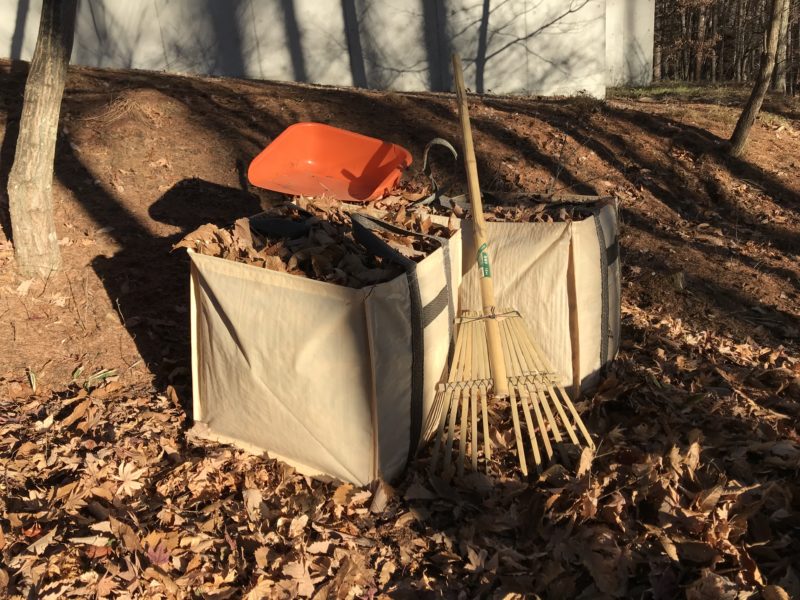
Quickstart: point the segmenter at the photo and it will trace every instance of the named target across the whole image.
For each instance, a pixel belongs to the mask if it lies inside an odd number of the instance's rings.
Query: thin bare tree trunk
[[[711,52],[710,62],[711,74],[711,81],[716,83],[717,79],[717,48],[718,44],[717,35],[717,27],[719,16],[719,11],[716,5],[710,5],[711,23],[711,40],[710,44]]]
[[[681,53],[681,78],[688,81],[689,75],[689,54],[688,45],[685,41],[689,39],[688,19],[686,10],[683,6],[680,10],[682,39],[683,38],[684,42]]]
[[[758,78],[751,94],[737,123],[731,139],[731,146],[729,153],[736,158],[741,155],[745,148],[751,128],[757,117],[769,86],[775,62],[775,57],[777,50],[783,0],[772,0],[766,50],[762,55]]]
[[[704,61],[705,47],[706,13],[706,6],[700,6],[698,10],[697,27],[697,42],[695,55],[694,72],[694,80],[698,82],[701,81],[702,75],[702,69]]]
[[[744,38],[743,28],[741,25],[742,8],[743,0],[738,0],[735,9],[734,32],[734,38],[735,42],[734,47],[733,68],[734,72],[734,77],[737,82],[741,82],[742,78],[742,69]]]
[[[791,2],[788,0],[782,0],[781,17],[776,60],[772,88],[775,92],[786,94],[786,86],[788,58],[789,15]]]
[[[790,59],[790,63],[787,93],[794,95],[797,91],[798,79],[800,75],[800,3],[795,6],[795,11],[791,18],[797,25],[797,29],[796,36],[793,36],[790,28],[790,47],[788,53]]]
[[[9,175],[8,192],[13,241],[17,266],[24,276],[45,275],[60,268],[61,260],[54,223],[52,204],[52,185],[55,149],[61,103],[73,40],[77,0],[43,0],[38,37],[27,79],[14,161]]]
[[[661,47],[660,43],[656,43],[654,48],[653,69],[653,81],[657,82],[661,81],[662,75],[662,54]]]

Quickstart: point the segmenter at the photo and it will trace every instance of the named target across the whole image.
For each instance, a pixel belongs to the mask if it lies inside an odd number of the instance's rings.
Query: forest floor
[[[244,174],[251,159],[285,127],[300,120],[324,122],[403,144],[416,158],[406,178],[422,188],[421,150],[433,136],[458,141],[455,97],[445,94],[377,92],[282,83],[172,76],[154,73],[70,68],[54,171],[55,217],[65,268],[45,279],[24,280],[15,272],[5,198],[0,201],[0,596],[51,598],[202,597],[506,597],[764,598],[800,597],[800,102],[771,98],[755,127],[745,156],[733,160],[723,152],[746,90],[721,94],[680,86],[613,92],[609,100],[473,97],[471,110],[482,185],[492,191],[612,194],[620,200],[623,312],[622,350],[607,379],[581,406],[600,447],[591,461],[553,467],[528,481],[445,483],[414,468],[396,486],[364,489],[303,478],[279,462],[187,436],[186,400],[189,396],[188,258],[171,246],[202,223],[228,224],[269,204],[276,195],[249,187]],[[0,61],[0,189],[5,190],[13,154],[25,77],[24,65]],[[463,190],[463,166],[449,164],[442,178],[453,193]]]

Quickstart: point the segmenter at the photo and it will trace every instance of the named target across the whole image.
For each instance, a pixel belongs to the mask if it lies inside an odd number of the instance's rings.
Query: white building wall
[[[458,50],[464,62],[467,86],[476,91],[549,95],[587,92],[601,98],[605,93],[606,67],[606,5],[625,4],[624,0],[129,0],[80,0],[73,63],[91,66],[152,70],[402,90],[445,90],[451,88],[450,53]],[[35,44],[41,0],[3,0],[0,4],[0,56],[29,60]],[[652,57],[652,25],[649,46],[637,36],[632,47],[650,48],[641,55]],[[647,4],[652,9],[654,0],[626,0],[630,4]],[[620,28],[625,21],[623,12],[614,25]],[[619,39],[611,37],[618,54]],[[614,65],[625,61],[615,54]]]
[[[652,73],[654,38],[655,0],[606,0],[606,83],[610,86],[632,85],[647,86],[652,82]]]

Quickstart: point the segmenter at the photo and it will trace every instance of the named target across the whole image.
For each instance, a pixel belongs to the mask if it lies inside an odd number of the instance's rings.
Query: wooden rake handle
[[[476,257],[480,276],[480,289],[484,315],[486,319],[486,334],[491,374],[494,384],[494,396],[499,397],[508,397],[508,382],[499,325],[496,316],[496,306],[485,226],[475,154],[460,56],[454,54],[452,59],[463,146],[463,153],[467,177],[469,198],[472,207],[474,242],[477,253]]]

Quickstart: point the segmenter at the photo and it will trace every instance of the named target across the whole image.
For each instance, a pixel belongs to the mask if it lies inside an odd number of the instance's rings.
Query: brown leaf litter
[[[577,404],[599,442],[596,452],[566,444],[556,446],[560,461],[524,480],[519,473],[511,427],[495,436],[491,479],[478,472],[450,482],[428,474],[423,457],[395,487],[383,482],[361,489],[346,483],[315,481],[274,460],[186,436],[183,413],[173,388],[158,396],[142,389],[120,389],[112,376],[66,394],[37,388],[28,396],[19,382],[1,382],[11,393],[0,404],[0,465],[4,474],[0,504],[1,583],[13,597],[175,598],[531,597],[552,598],[575,597],[727,598],[798,597],[798,540],[800,441],[797,428],[800,361],[785,351],[689,328],[674,317],[624,304],[626,338],[620,358],[595,394]],[[394,269],[372,257],[352,239],[349,208],[328,199],[299,199],[269,210],[264,216],[307,225],[299,236],[265,237],[244,218],[227,229],[205,225],[178,244],[209,255],[346,285],[368,285],[369,271]],[[449,237],[458,226],[425,206],[410,206],[405,198],[388,198],[367,210],[384,221],[413,232]],[[435,248],[410,235],[386,235],[387,243],[413,257]],[[501,219],[535,220],[536,207],[494,209]],[[580,213],[558,213],[555,218],[573,218]],[[536,214],[554,217],[550,207]]]
[[[394,487],[384,484],[360,489],[346,483],[314,481],[271,459],[185,436],[185,416],[171,392],[157,395],[138,389],[119,389],[115,381],[61,395],[41,388],[31,395],[13,382],[1,382],[8,393],[0,403],[0,480],[1,581],[12,597],[162,598],[419,597],[576,597],[727,598],[798,597],[800,490],[796,477],[800,459],[796,406],[800,364],[780,348],[767,348],[692,329],[666,315],[653,314],[625,304],[626,342],[617,364],[597,392],[579,405],[598,440],[596,455],[565,444],[560,461],[525,481],[510,476],[493,480],[474,473],[455,483],[429,476],[420,462]],[[516,464],[512,442],[498,460]]]

